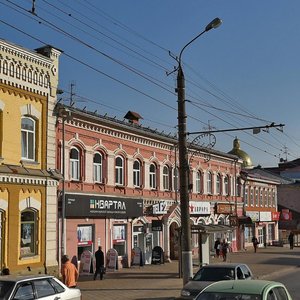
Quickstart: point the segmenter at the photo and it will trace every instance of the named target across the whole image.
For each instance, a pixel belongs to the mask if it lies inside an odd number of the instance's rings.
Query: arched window
[[[256,186],[255,191],[255,204],[258,208],[259,204],[259,190]]]
[[[221,194],[221,178],[220,174],[217,174],[216,177],[216,194],[219,194],[217,195]]]
[[[26,209],[21,212],[21,222],[20,234],[21,232],[20,241],[20,257],[30,256],[39,254],[37,253],[37,249],[38,242],[37,244],[38,232],[38,225],[37,227],[38,214],[35,210],[31,209]]]
[[[254,192],[253,188],[250,188],[250,205],[253,206],[254,206]]]
[[[133,164],[133,185],[136,187],[140,187],[141,185],[141,165],[139,160],[135,160]]]
[[[26,73],[26,69],[24,66],[22,69],[22,80],[26,81],[27,79]]]
[[[11,77],[14,77],[15,75],[15,71],[14,73],[15,70],[13,62],[11,62],[9,68],[9,73]]]
[[[263,190],[261,187],[260,190],[259,194],[260,196],[259,195],[260,199],[259,201],[260,203],[261,208],[263,205]]]
[[[224,177],[224,191],[225,195],[229,195],[229,179],[227,175]]]
[[[38,79],[38,75],[36,71],[35,71],[33,76],[33,80],[34,84],[37,84]]]
[[[8,75],[8,65],[7,61],[4,61],[3,64],[3,73],[4,75]]]
[[[149,175],[150,189],[155,189],[157,188],[156,177],[156,165],[152,163],[149,168]]]
[[[124,161],[123,157],[119,156],[117,156],[115,160],[115,184],[118,185],[124,185]]]
[[[20,79],[21,74],[21,70],[20,66],[17,66],[16,69],[16,78]]]
[[[244,192],[244,202],[245,206],[248,206],[248,189],[249,189],[247,185],[246,185],[244,189],[245,189]]]
[[[102,183],[102,155],[100,153],[96,153],[94,154],[93,165],[93,170],[94,182]]]
[[[175,167],[174,172],[174,176],[173,180],[174,182],[173,181],[174,187],[174,191],[179,191],[179,171],[178,167]]]
[[[47,75],[45,75],[44,78],[44,87],[48,87],[49,80],[49,76]]]
[[[170,190],[170,184],[169,179],[170,181],[169,174],[169,168],[166,164],[163,168],[163,189],[166,190]]]
[[[209,170],[207,173],[207,192],[208,194],[212,194],[212,174]]]
[[[32,71],[30,68],[28,71],[28,82],[30,82],[31,84],[32,80]]]
[[[35,158],[35,150],[36,130],[36,121],[33,119],[29,117],[22,117],[21,122],[21,139],[22,155],[22,159],[34,160]]]
[[[43,86],[43,76],[41,73],[39,76],[39,85],[42,86]]]
[[[197,171],[196,176],[196,193],[201,193],[202,191],[201,187],[202,185],[202,180],[201,180],[202,178],[201,171]]]
[[[70,152],[70,176],[71,180],[79,180],[80,178],[80,153],[78,149],[76,148],[72,148]]]

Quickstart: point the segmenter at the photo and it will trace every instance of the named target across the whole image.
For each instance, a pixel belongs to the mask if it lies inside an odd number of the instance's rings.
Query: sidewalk
[[[92,275],[80,277],[78,285],[82,292],[83,300],[105,299],[124,300],[134,299],[139,300],[170,300],[179,296],[183,284],[182,279],[178,275],[178,260],[160,265],[148,265],[141,267],[125,268],[112,273],[107,273],[103,281],[98,280],[94,281]],[[262,279],[274,279],[278,273],[287,272],[300,264],[300,248],[295,248],[292,250],[286,247],[270,247],[264,248],[259,248],[257,253],[254,253],[252,249],[244,252],[229,253],[228,258],[228,262],[242,262],[248,264],[256,277]],[[212,258],[211,263],[218,263],[223,261]],[[195,272],[199,267],[194,267]]]

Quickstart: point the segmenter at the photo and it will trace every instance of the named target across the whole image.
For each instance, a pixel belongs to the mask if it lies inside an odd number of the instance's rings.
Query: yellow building
[[[55,170],[55,120],[53,116],[53,109],[56,102],[56,94],[58,79],[58,62],[60,51],[49,46],[30,51],[21,47],[0,39],[0,223],[1,227],[0,246],[0,268],[8,267],[12,274],[48,273],[57,274],[58,270],[57,249],[57,189],[59,176]]]

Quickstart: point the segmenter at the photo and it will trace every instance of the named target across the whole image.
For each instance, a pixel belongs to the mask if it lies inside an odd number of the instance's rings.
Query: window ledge
[[[28,160],[24,159],[23,159],[19,162],[23,165],[35,165],[36,166],[40,164],[39,162],[35,161]]]
[[[34,255],[23,256],[18,259],[23,260],[27,260],[38,259],[39,257],[39,255],[32,254]]]

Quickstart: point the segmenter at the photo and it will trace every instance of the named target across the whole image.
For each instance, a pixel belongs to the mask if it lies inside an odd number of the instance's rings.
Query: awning
[[[241,225],[249,225],[253,224],[251,217],[247,216],[239,216],[238,219],[238,224]]]
[[[202,224],[198,224],[200,225],[191,225],[191,229],[192,233],[216,233],[232,231],[234,230],[234,227],[228,226],[229,225],[211,224],[206,225]]]

